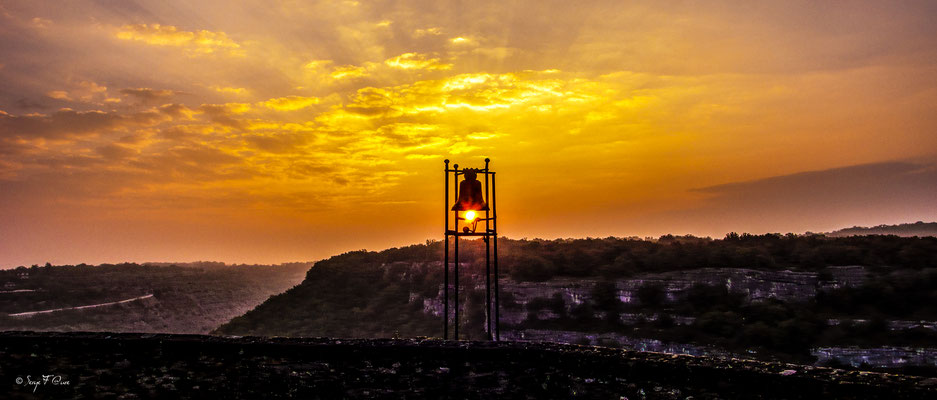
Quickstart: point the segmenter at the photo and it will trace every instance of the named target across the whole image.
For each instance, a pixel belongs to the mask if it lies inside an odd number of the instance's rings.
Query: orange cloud
[[[177,93],[171,90],[156,90],[149,88],[128,88],[120,90],[120,93],[136,99],[144,104],[153,104],[163,102]]]
[[[66,91],[58,90],[54,90],[56,91],[51,91],[46,94],[49,97],[54,99],[65,100],[71,100],[71,99]]]

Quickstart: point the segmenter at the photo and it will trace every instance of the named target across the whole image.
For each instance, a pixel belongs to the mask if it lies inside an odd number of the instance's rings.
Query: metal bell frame
[[[484,203],[487,209],[476,211],[484,213],[484,218],[477,218],[469,222],[459,216],[459,212],[469,210],[454,210],[449,208],[450,191],[449,187],[450,173],[453,179],[454,209],[459,203],[459,177],[465,174],[466,169],[460,170],[457,163],[450,170],[448,158],[445,162],[445,195],[444,208],[445,212],[444,251],[443,267],[444,271],[444,282],[443,339],[449,340],[449,269],[449,240],[453,237],[454,309],[453,338],[459,340],[460,311],[459,306],[459,238],[464,236],[469,237],[482,237],[486,247],[486,331],[488,340],[500,340],[500,324],[499,279],[497,247],[497,220],[495,186],[495,172],[489,169],[490,159],[486,158],[484,169],[470,169],[479,175],[484,175]],[[472,223],[472,227],[465,226],[460,233],[459,228],[459,220]],[[485,221],[484,232],[477,232],[477,226],[480,221]],[[492,314],[494,314],[494,329],[492,329]],[[451,217],[454,229],[450,229],[450,219]],[[492,271],[494,276],[494,286],[492,289]],[[494,294],[494,304],[492,304],[492,290]]]

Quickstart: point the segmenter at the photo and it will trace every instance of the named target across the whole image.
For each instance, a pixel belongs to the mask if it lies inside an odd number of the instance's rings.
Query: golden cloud
[[[331,72],[330,76],[334,79],[338,80],[362,77],[369,75],[366,69],[362,67],[351,65],[347,65],[345,66],[337,67]]]
[[[441,63],[438,58],[428,58],[425,54],[414,53],[406,53],[386,60],[385,64],[393,68],[408,69],[441,70],[447,70],[452,68],[452,64]]]
[[[233,87],[224,87],[215,85],[210,87],[209,88],[221,93],[228,93],[238,95],[246,94],[249,92],[247,88]]]
[[[54,90],[45,93],[47,97],[59,100],[74,101],[99,104],[110,103],[116,103],[122,101],[118,98],[112,98],[107,95],[107,87],[91,81],[81,81],[76,84],[71,84],[69,90]]]
[[[427,28],[417,29],[413,31],[413,36],[417,38],[427,36],[437,36],[442,34],[441,28],[437,27],[431,27]]]
[[[360,89],[352,99],[347,109],[366,115],[381,114],[388,116],[406,114],[435,113],[463,109],[483,112],[508,109],[513,106],[585,102],[599,98],[600,94],[591,92],[598,90],[581,81],[565,81],[558,79],[531,79],[523,74],[508,73],[504,74],[471,73],[458,75],[438,80],[426,80],[390,88],[376,88],[372,87]]]
[[[56,91],[51,91],[46,94],[46,96],[54,99],[65,100],[70,100],[70,98],[67,92],[62,90],[54,90]]]
[[[450,39],[450,43],[451,43],[455,45],[463,45],[474,44],[475,40],[469,37],[461,36],[457,37],[455,37]]]
[[[184,48],[193,55],[205,55],[219,53],[235,56],[243,56],[244,52],[240,44],[231,39],[223,32],[214,32],[205,30],[193,31],[185,31],[173,26],[168,26],[157,24],[133,24],[123,26],[116,32],[116,37],[123,40],[139,41],[150,45],[159,46],[179,47]]]
[[[305,97],[293,95],[289,96],[271,99],[261,103],[268,108],[280,111],[290,111],[302,109],[319,103],[319,99],[315,97]]]
[[[312,70],[317,70],[325,67],[334,63],[330,60],[312,60],[314,61],[310,61],[303,66],[304,68]]]

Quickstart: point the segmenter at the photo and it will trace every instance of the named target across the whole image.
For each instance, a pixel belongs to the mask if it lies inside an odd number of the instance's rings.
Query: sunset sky
[[[271,263],[314,260],[357,248],[375,250],[442,238],[443,159],[479,168],[487,156],[498,173],[500,229],[508,238],[655,236],[667,233],[721,237],[727,232],[782,232],[827,231],[850,226],[937,220],[937,1],[656,1],[652,2],[484,1],[67,1],[0,1],[0,268],[37,264],[208,260]]]

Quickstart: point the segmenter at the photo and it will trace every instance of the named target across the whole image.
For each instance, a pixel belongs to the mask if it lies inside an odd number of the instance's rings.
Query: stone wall
[[[459,342],[421,339],[399,340],[227,337],[194,335],[0,332],[0,394],[7,399],[63,398],[114,399],[167,398],[305,398],[430,399],[449,398],[499,398],[714,399],[721,398],[792,399],[834,398],[843,399],[924,399],[937,397],[937,379],[742,360],[725,357],[699,357],[547,343],[491,342]],[[41,375],[51,376],[44,384]]]

